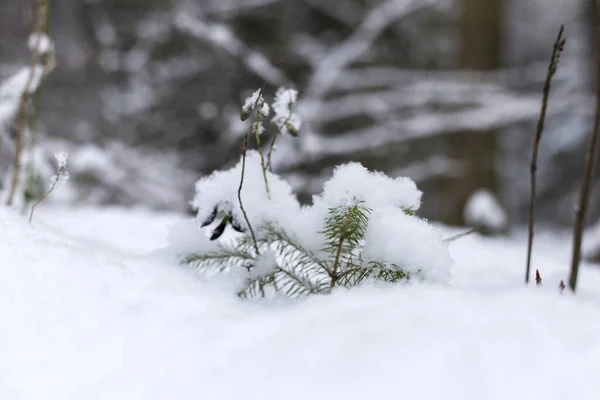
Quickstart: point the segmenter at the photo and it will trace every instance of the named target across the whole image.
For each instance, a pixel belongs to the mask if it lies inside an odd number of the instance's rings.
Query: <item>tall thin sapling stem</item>
[[[581,257],[581,248],[586,215],[590,199],[592,180],[598,155],[598,140],[600,128],[600,24],[598,19],[600,12],[600,7],[595,3],[596,21],[596,106],[596,110],[593,130],[590,136],[586,156],[584,175],[581,188],[579,202],[575,209],[575,218],[573,234],[573,239],[572,260],[568,285],[572,292],[576,291],[579,268]]]
[[[558,35],[554,45],[547,73],[543,91],[543,96],[540,114],[537,127],[532,153],[530,168],[530,187],[531,191],[530,196],[528,238],[527,259],[525,277],[525,284],[529,283],[531,263],[531,259],[534,231],[535,211],[536,189],[536,177],[538,153],[540,143],[544,127],[552,79],[557,69],[561,54],[564,48],[566,41],[562,36],[564,31],[564,26],[561,25]]]
[[[244,207],[241,194],[243,186],[245,175],[246,156],[249,139],[253,129],[253,122],[252,119],[248,131],[244,137],[242,149],[242,167],[241,172],[240,183],[238,189],[238,199],[240,207],[249,230],[250,230],[254,248],[257,254],[259,254],[259,249],[255,233],[251,225],[246,211]],[[251,115],[254,113],[261,113],[258,106],[262,98],[262,94],[265,87],[265,83],[261,88],[255,101],[253,110],[251,110]],[[255,118],[259,118],[257,114]]]

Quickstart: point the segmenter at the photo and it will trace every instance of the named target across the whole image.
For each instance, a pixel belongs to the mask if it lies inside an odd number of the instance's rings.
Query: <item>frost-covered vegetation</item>
[[[369,171],[357,162],[338,166],[320,193],[314,197],[311,205],[301,206],[289,184],[271,171],[260,148],[260,136],[264,130],[261,119],[269,117],[269,108],[259,89],[247,99],[242,109],[242,120],[250,119],[247,138],[253,137],[259,150],[246,153],[246,140],[240,162],[229,170],[216,172],[197,181],[193,206],[197,211],[197,224],[208,229],[206,236],[194,229],[181,231],[173,238],[194,237],[189,252],[183,256],[183,262],[205,272],[225,273],[238,282],[238,294],[243,297],[281,292],[293,297],[311,294],[329,293],[335,287],[351,287],[366,281],[398,282],[413,279],[447,282],[452,261],[438,233],[425,221],[416,216],[422,195],[412,180],[403,177],[391,178],[382,173]],[[278,130],[273,142],[279,133],[297,133],[301,122],[292,109],[298,95],[293,90],[278,89],[272,109],[276,114],[271,120]]]
[[[544,85],[541,113],[537,64],[500,65],[501,47],[523,47],[528,57],[536,45],[499,39],[518,31],[520,23],[500,23],[505,5],[528,21],[531,11],[550,10],[563,18],[584,8],[560,0],[540,1],[537,8],[522,0],[344,0],[274,0],[229,1],[213,0],[48,1],[8,2],[0,14],[0,27],[11,18],[13,6],[37,5],[21,44],[32,55],[28,65],[5,66],[0,45],[0,311],[0,400],[76,399],[213,400],[386,399],[507,400],[589,399],[600,390],[600,269],[600,225],[588,230],[580,269],[580,248],[600,129],[600,101],[588,152],[574,234],[545,225],[554,219],[535,212],[536,198],[560,215],[549,190],[571,198],[577,164],[570,165],[586,129],[563,121],[572,110],[588,114],[591,94],[581,92],[571,48],[585,54],[576,30],[567,47],[560,28]],[[531,139],[526,124],[539,115],[530,168],[530,231],[518,225],[519,194],[509,205],[505,193],[520,187],[510,176],[526,176],[519,163],[502,164],[501,151],[519,159]],[[87,51],[79,52],[70,24],[49,24],[49,15],[69,16],[75,9],[85,24]],[[61,97],[55,89],[71,79],[82,87]],[[83,92],[90,100],[96,120],[77,107]],[[111,77],[110,83],[96,81],[95,63]],[[544,36],[535,24],[527,22],[526,37]],[[560,156],[563,179],[547,169]],[[523,125],[513,137],[498,134],[518,122]],[[565,124],[570,132],[559,140],[551,131]],[[240,86],[259,84],[262,88],[246,93]],[[535,185],[539,143],[540,181]],[[51,76],[56,50],[59,73]],[[460,40],[445,37],[457,28]],[[180,166],[179,156],[196,162]]]

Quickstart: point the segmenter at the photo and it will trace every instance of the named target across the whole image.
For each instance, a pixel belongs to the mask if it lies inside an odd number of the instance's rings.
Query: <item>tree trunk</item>
[[[454,225],[465,225],[463,214],[465,204],[472,193],[479,188],[487,188],[497,195],[499,183],[497,171],[497,132],[491,131],[465,131],[450,135],[447,145],[447,153],[451,159],[460,160],[465,166],[465,172],[462,176],[445,180],[442,186],[441,196],[444,200],[440,202],[440,217],[444,222]],[[461,69],[476,71],[488,71],[497,69],[501,66],[502,52],[503,0],[459,0],[461,10],[460,33],[461,47],[459,65]]]

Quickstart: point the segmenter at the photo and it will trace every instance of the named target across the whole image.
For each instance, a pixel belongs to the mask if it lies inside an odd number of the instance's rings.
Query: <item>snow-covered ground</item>
[[[541,269],[543,286],[523,286],[526,239],[522,232],[500,240],[471,235],[449,243],[454,261],[451,286],[422,284],[358,288],[321,297],[295,301],[241,301],[222,288],[220,279],[207,280],[176,264],[171,254],[158,250],[167,244],[168,227],[184,217],[141,210],[109,209],[58,209],[42,206],[30,227],[24,218],[0,206],[0,400],[41,399],[195,399],[457,399],[464,400],[501,399],[596,399],[600,390],[600,269],[586,265],[580,275],[580,289],[576,296],[558,291],[559,279],[566,279],[570,249],[568,233],[538,233],[535,244],[534,267]],[[446,237],[455,233],[444,227]]]

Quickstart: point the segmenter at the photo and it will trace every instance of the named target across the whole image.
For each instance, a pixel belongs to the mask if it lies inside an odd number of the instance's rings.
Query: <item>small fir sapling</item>
[[[193,250],[184,252],[182,262],[205,272],[211,271],[228,274],[236,280],[243,276],[237,290],[240,297],[262,296],[280,293],[292,297],[326,293],[337,287],[351,287],[366,281],[399,282],[414,278],[447,282],[452,260],[439,234],[427,222],[415,216],[420,203],[421,193],[410,179],[389,177],[382,173],[369,171],[357,162],[337,167],[320,195],[315,196],[311,206],[300,206],[289,184],[265,167],[264,158],[256,151],[244,151],[238,165],[227,171],[218,171],[196,182],[196,195],[192,203],[197,212],[197,220],[202,228],[217,224],[208,237],[198,237]],[[297,132],[301,120],[290,110],[297,97],[295,91],[279,89],[273,107],[277,116],[271,120],[278,129],[276,134]],[[259,91],[254,93],[242,107],[242,120],[261,114],[265,108]],[[270,190],[268,194],[262,180],[268,180]],[[244,203],[238,201],[243,193]],[[251,129],[257,125],[251,120]],[[242,172],[244,177],[239,185]]]

